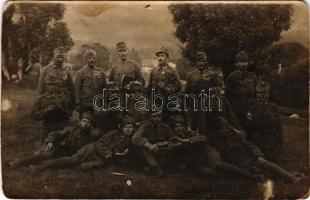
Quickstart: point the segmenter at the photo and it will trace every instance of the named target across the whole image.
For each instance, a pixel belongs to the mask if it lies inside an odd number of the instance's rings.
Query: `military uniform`
[[[95,95],[102,94],[103,89],[106,87],[106,82],[105,75],[103,69],[96,67],[90,68],[92,67],[85,66],[77,72],[75,80],[75,82],[76,104],[81,106],[81,112],[82,112],[86,111],[93,112],[93,98]]]
[[[109,81],[113,81],[118,83],[119,87],[122,87],[132,81],[137,81],[141,82],[144,86],[145,82],[142,73],[137,63],[131,60],[126,60],[125,62],[121,61],[120,61],[113,66],[110,73],[109,80]]]
[[[170,145],[169,140],[172,136],[172,131],[170,127],[162,122],[157,125],[152,124],[151,122],[147,121],[139,126],[137,132],[133,135],[132,140],[133,145],[137,146],[137,150],[140,154],[146,161],[149,167],[157,173],[157,175],[161,176],[163,172],[162,173],[161,167],[167,164],[170,159],[172,155],[169,149]],[[159,150],[152,151],[147,148],[148,145],[156,145]]]
[[[269,160],[275,160],[279,155],[283,142],[283,135],[282,131],[279,111],[276,105],[270,102],[266,99],[267,100],[262,102],[258,101],[252,108],[250,112],[252,117],[249,120],[249,124],[248,139],[258,146],[264,153]],[[267,93],[267,96],[269,91],[269,87],[267,83],[263,82],[258,84],[261,87],[257,87],[257,93]]]
[[[208,135],[210,144],[218,151],[223,161],[236,166],[239,168],[251,173],[252,174],[262,174],[267,175],[274,174],[282,177],[287,179],[295,181],[297,178],[277,165],[267,160],[265,160],[263,152],[254,144],[247,140],[246,136],[239,131],[235,129],[230,125],[228,121],[223,118],[219,118],[213,123],[213,128]]]
[[[158,66],[151,70],[150,78],[148,87],[150,93],[151,89],[155,89],[155,92],[158,93],[165,95],[173,94],[178,92],[181,88],[181,84],[178,76],[176,70],[167,64],[164,65],[166,66]]]
[[[83,170],[90,170],[94,168],[98,168],[105,164],[111,162],[115,162],[123,164],[128,164],[131,158],[129,153],[131,144],[131,136],[125,135],[119,130],[114,130],[102,136],[101,136],[99,140],[88,144],[79,149],[76,153],[70,156],[64,157],[49,161],[40,166],[39,170],[50,168],[63,168],[76,166],[80,164]],[[123,124],[134,123],[133,119],[127,117],[123,122]]]
[[[59,128],[64,128],[71,113],[74,107],[74,87],[71,75],[63,66],[58,66],[53,63],[51,63],[43,69],[41,73],[39,78],[38,87],[39,95],[47,97],[39,97],[37,102],[35,103],[34,110],[33,114],[36,115],[36,112],[54,104],[53,102],[62,101],[63,103],[59,104],[59,109],[53,111],[65,110],[67,116],[63,117],[62,118],[63,112],[55,113],[41,119],[37,117],[37,120],[42,120],[42,129],[41,133],[43,140],[50,131],[59,130]],[[56,49],[54,53],[55,55],[60,54],[64,54],[63,49]],[[51,104],[48,103],[50,98],[58,98],[62,100],[51,100]]]
[[[255,104],[256,100],[256,92],[257,78],[255,74],[251,72],[244,70],[238,70],[233,72],[229,75],[227,79],[226,90],[226,94],[227,98],[232,106],[232,107],[240,121],[240,122],[244,129],[247,129],[248,125],[247,124],[247,120],[251,107]],[[236,62],[244,60],[247,61],[247,56],[244,52],[240,52],[240,53],[236,55]]]
[[[78,124],[74,126],[69,126],[59,131],[54,131],[48,134],[44,141],[44,144],[41,150],[30,156],[16,161],[15,165],[19,166],[36,163],[45,160],[57,157],[68,156],[74,154],[78,150],[84,146],[92,141],[91,133],[91,129],[82,129]],[[50,142],[54,146],[50,149],[46,149]]]
[[[209,68],[210,69],[206,69],[200,70],[198,69],[191,72],[188,76],[185,88],[185,93],[190,95],[191,93],[197,96],[204,90],[206,95],[207,93],[208,95],[209,89],[213,89],[212,90],[211,94],[218,93],[221,97],[225,87],[222,74],[220,71],[213,70]],[[193,130],[199,129],[200,133],[207,134],[207,126],[208,118],[215,114],[214,112],[219,109],[218,106],[212,105],[213,109],[212,112],[208,111],[203,111],[200,106],[202,102],[200,101],[205,101],[204,105],[208,105],[208,101],[207,97],[197,98],[196,103],[197,111],[193,111],[194,106],[194,102],[189,102],[189,111],[191,114],[191,121],[190,123]],[[197,57],[201,56],[206,57],[205,53],[199,52]]]

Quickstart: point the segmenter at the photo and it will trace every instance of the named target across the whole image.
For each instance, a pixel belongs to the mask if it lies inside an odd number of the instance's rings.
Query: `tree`
[[[64,46],[68,50],[73,46],[73,42],[65,23],[60,21],[63,17],[65,9],[64,4],[26,3],[12,3],[8,2],[5,12],[7,12],[4,26],[3,27],[3,47],[7,53],[6,58],[9,62],[10,67],[16,65],[13,63],[22,58],[24,61],[24,67],[28,64],[28,60],[34,49],[39,49],[42,57],[43,65],[49,62],[51,53],[57,46]],[[13,16],[15,16],[15,20],[13,20]]]
[[[129,54],[130,58],[131,59],[139,64],[140,67],[142,63],[142,61],[138,51],[134,48],[132,48]]]
[[[258,59],[262,50],[281,38],[281,31],[289,29],[291,24],[292,8],[288,5],[270,4],[266,5],[248,4],[174,4],[169,6],[169,10],[173,16],[173,20],[176,25],[175,35],[182,44],[181,48],[183,56],[192,61],[196,51],[204,51],[208,54],[209,62],[212,64],[221,66],[223,70],[226,74],[233,70],[234,57],[238,51],[243,50],[247,51],[254,64]]]

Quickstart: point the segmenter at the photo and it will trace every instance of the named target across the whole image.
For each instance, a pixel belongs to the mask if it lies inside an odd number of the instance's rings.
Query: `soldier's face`
[[[65,55],[61,54],[59,54],[55,56],[54,59],[54,63],[58,66],[62,66],[65,60]]]
[[[247,70],[248,66],[248,61],[243,61],[241,62],[237,62],[236,65],[239,70]]]
[[[132,135],[134,132],[134,125],[132,124],[125,124],[124,126],[123,124],[122,130],[123,134],[127,135],[128,136]]]
[[[86,129],[90,128],[91,127],[91,123],[89,119],[81,119],[80,123],[80,127],[85,130]]]
[[[206,68],[208,63],[207,60],[207,58],[202,58],[200,59],[199,59],[196,61],[196,65],[199,70],[202,70]]]
[[[181,123],[176,123],[174,126],[174,131],[178,134],[182,134],[184,132],[185,128],[185,126]]]
[[[121,60],[127,60],[128,54],[128,49],[120,49],[119,51],[118,49],[118,54]]]
[[[157,59],[159,64],[163,64],[167,63],[168,58],[166,54],[164,53],[160,53],[157,55]]]
[[[87,60],[88,66],[93,67],[95,66],[96,60],[96,56],[94,55],[89,55],[86,60]]]

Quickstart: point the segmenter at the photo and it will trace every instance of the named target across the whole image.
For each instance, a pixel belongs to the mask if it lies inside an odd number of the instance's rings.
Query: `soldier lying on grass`
[[[102,136],[98,141],[90,143],[86,145],[79,150],[74,154],[70,156],[58,158],[58,159],[48,161],[37,167],[32,167],[34,172],[38,172],[46,169],[55,168],[69,168],[73,167],[78,166],[83,170],[91,170],[95,168],[98,168],[108,163],[126,163],[130,162],[129,154],[131,137],[135,130],[135,122],[133,118],[125,117],[121,125],[120,130],[114,130]]]
[[[50,132],[45,139],[41,150],[28,157],[17,159],[14,161],[9,162],[9,165],[13,167],[23,166],[33,164],[45,160],[74,154],[75,152],[85,145],[91,142],[92,138],[91,134],[92,124],[92,118],[88,113],[84,113],[81,120],[76,125],[72,126],[68,126],[62,130],[58,131]]]
[[[209,141],[212,146],[219,152],[220,156],[223,161],[231,164],[236,166],[244,171],[248,173],[255,174],[263,177],[266,176],[276,176],[284,178],[295,182],[300,180],[300,177],[289,172],[283,169],[279,166],[265,159],[264,155],[259,148],[246,139],[246,137],[239,131],[231,126],[229,122],[225,119],[220,117],[216,120],[212,122],[212,128],[214,129],[209,132]],[[213,168],[217,169],[216,164]]]

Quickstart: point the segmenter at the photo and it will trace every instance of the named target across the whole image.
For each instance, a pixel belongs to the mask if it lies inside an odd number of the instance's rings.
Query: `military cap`
[[[66,52],[66,51],[64,47],[57,47],[59,48],[55,48],[53,54],[54,52],[54,56],[60,55],[64,55]]]
[[[256,87],[256,92],[259,93],[269,93],[270,88],[269,83],[268,83],[264,81],[259,81]]]
[[[84,54],[84,59],[87,59],[87,57],[93,55],[91,56],[96,56],[97,54],[95,50],[93,49],[87,49]]]
[[[238,63],[236,62],[241,62],[248,61],[248,55],[245,53],[247,52],[241,51],[235,56],[235,62]]]
[[[84,112],[82,115],[81,119],[87,119],[91,121],[93,120],[92,116],[87,112]]]
[[[130,116],[125,116],[122,120],[122,125],[129,124],[131,124],[135,125],[136,120],[135,122],[135,120],[136,119]]]
[[[119,90],[118,84],[115,82],[108,82],[107,85],[107,89],[110,91],[115,91]]]
[[[167,48],[163,47],[162,46],[159,50],[159,51],[156,52],[156,56],[157,56],[161,53],[163,53],[167,55],[168,58],[169,56],[169,52]]]
[[[195,60],[206,59],[207,59],[207,56],[205,52],[200,51],[196,53],[195,56]]]
[[[185,121],[183,116],[179,115],[172,115],[170,118],[170,123],[173,124],[180,123],[184,123]]]
[[[127,49],[127,46],[125,42],[118,42],[116,45],[116,49],[118,50],[122,50]]]

